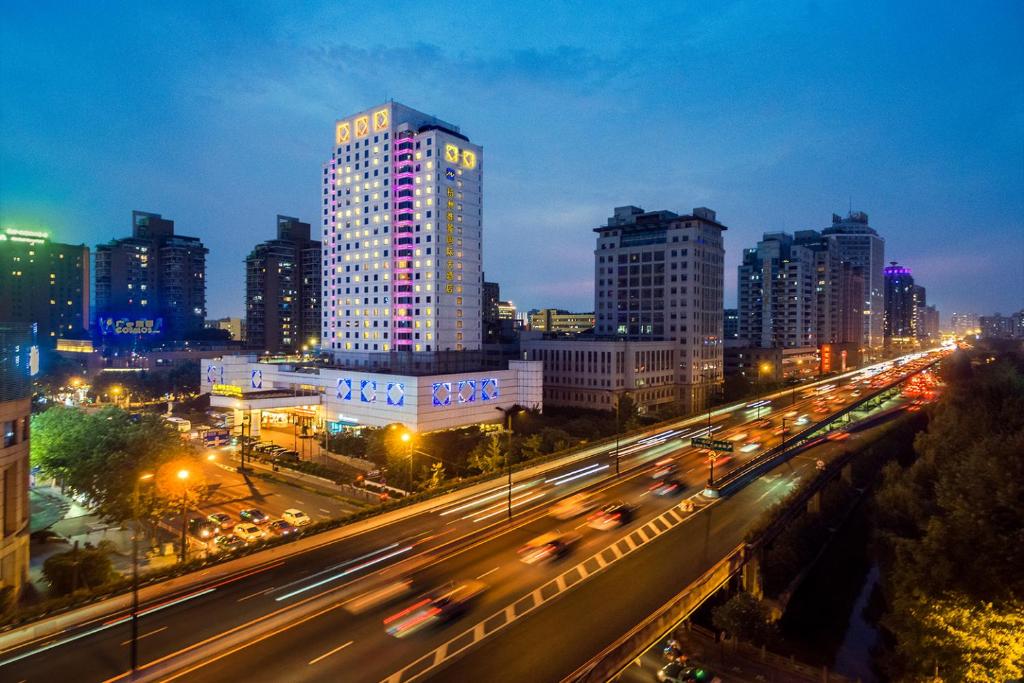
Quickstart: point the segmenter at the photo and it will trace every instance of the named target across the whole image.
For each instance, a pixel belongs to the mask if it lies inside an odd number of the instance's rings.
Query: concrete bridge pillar
[[[852,462],[849,462],[845,465],[844,465],[841,471],[841,476],[844,481],[849,484],[852,484]]]
[[[816,492],[807,502],[807,512],[812,513],[820,513],[821,509],[822,493],[823,489]]]

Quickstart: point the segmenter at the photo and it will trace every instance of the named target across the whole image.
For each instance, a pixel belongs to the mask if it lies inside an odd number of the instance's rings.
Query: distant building
[[[979,326],[981,330],[981,337],[992,339],[1012,339],[1015,335],[1015,319],[1011,316],[1004,316],[998,312],[990,316],[981,316],[979,320]]]
[[[748,346],[764,348],[816,348],[818,341],[815,254],[805,246],[796,244],[791,236],[785,233],[767,233],[755,248],[744,249],[742,262],[738,269],[739,336]]]
[[[701,207],[684,216],[667,210],[647,212],[636,206],[616,207],[606,225],[594,228],[598,234],[595,252],[596,317],[595,334],[599,337],[618,337],[634,341],[673,341],[675,346],[677,398],[691,411],[700,410],[719,395],[723,377],[723,232],[728,228],[719,222],[713,210]]]
[[[739,339],[739,316],[738,309],[724,309],[723,326],[723,339],[727,342]]]
[[[571,334],[576,334],[593,330],[595,321],[594,312],[584,313],[574,313],[560,309],[543,309],[529,313],[529,326],[531,330],[548,333]]]
[[[0,234],[0,321],[36,323],[38,340],[47,347],[54,348],[57,339],[86,337],[90,323],[90,269],[89,248],[84,245],[71,245],[50,241],[48,232],[7,229]]]
[[[971,335],[976,333],[980,326],[979,317],[976,313],[953,313],[951,316],[951,328],[955,335],[962,336]]]
[[[484,280],[482,287],[482,338],[484,343],[499,343],[501,339],[501,328],[498,305],[500,300],[500,287],[498,282],[488,282]]]
[[[903,341],[917,339],[917,311],[916,288],[911,270],[894,261],[884,269],[885,287],[885,300],[884,333],[886,339]]]
[[[935,306],[929,305],[917,307],[916,315],[917,319],[917,335],[918,339],[925,343],[933,343],[939,341],[940,337],[940,317],[939,312]]]
[[[95,262],[96,311],[101,322],[98,333],[105,337],[153,336],[168,340],[188,339],[203,329],[206,313],[206,256],[208,251],[198,238],[174,235],[174,222],[154,213],[132,211],[132,236],[97,246]]]
[[[226,330],[229,334],[231,340],[242,341],[245,336],[245,326],[243,318],[231,317],[225,317],[225,318],[206,320],[203,326],[207,329],[211,329]]]
[[[831,226],[822,231],[822,235],[835,237],[838,243],[840,260],[845,261],[860,269],[864,279],[863,320],[863,343],[872,348],[882,347],[884,339],[884,240],[869,224],[868,214],[858,211],[849,213],[845,219],[833,213]]]
[[[321,306],[321,243],[311,239],[310,225],[292,217],[277,215],[277,238],[256,245],[246,259],[246,345],[254,350],[275,353],[299,351],[314,347],[320,342]]]
[[[35,346],[34,324],[26,323],[4,322],[0,324],[0,439],[0,481],[2,485],[0,505],[0,589],[9,588],[8,599],[13,602],[17,600],[28,577],[29,561],[29,529],[30,507],[28,491],[30,464],[31,375],[38,371],[38,353]]]

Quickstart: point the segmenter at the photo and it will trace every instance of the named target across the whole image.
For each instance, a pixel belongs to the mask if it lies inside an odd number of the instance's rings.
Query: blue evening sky
[[[337,2],[5,3],[0,11],[0,226],[47,229],[59,240],[93,245],[129,233],[131,209],[161,212],[184,234],[200,236],[210,249],[208,303],[210,317],[243,313],[244,257],[255,242],[272,237],[276,213],[292,215],[319,224],[320,164],[331,152],[333,119],[393,99],[452,121],[485,149],[485,271],[519,307],[593,308],[593,231],[618,204],[681,211],[708,205],[727,226],[726,305],[733,306],[740,250],[754,245],[762,232],[826,227],[833,212],[863,209],[886,239],[886,257],[910,266],[945,320],[952,311],[1008,312],[1024,307],[1024,4],[1017,2],[539,2]]]

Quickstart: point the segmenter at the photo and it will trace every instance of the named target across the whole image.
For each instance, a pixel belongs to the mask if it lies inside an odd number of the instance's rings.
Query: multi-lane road
[[[690,437],[707,432],[706,424],[690,420],[642,442],[629,441],[620,449],[622,476],[614,477],[614,448],[599,447],[588,456],[534,476],[519,476],[512,487],[513,520],[508,523],[506,486],[470,493],[380,527],[267,563],[143,608],[139,644],[144,676],[215,681],[241,677],[255,681],[344,680],[349,681],[410,680],[418,676],[452,680],[558,680],[635,623],[735,545],[760,512],[786,493],[835,443],[796,458],[733,495],[717,501],[696,496],[694,511],[680,502],[700,490],[707,476],[706,454],[688,446]],[[124,675],[128,664],[128,623],[120,614],[0,653],[0,678],[13,681],[104,680]],[[781,441],[781,418],[817,420],[857,399],[854,393],[871,391],[870,385],[846,377],[825,395],[803,390],[760,409],[739,409],[713,418],[714,436],[736,440],[735,458],[716,464],[716,472],[725,472]],[[387,635],[383,621],[416,599],[416,593],[463,580],[477,580],[488,586],[457,622],[397,639]],[[585,516],[561,522],[546,513],[553,502],[582,489],[597,491],[604,499],[638,505],[636,519],[621,529],[600,531],[587,527]],[[531,567],[519,561],[516,550],[538,535],[557,530],[580,535],[567,558]],[[412,578],[412,593],[390,605],[358,612],[350,608],[383,578],[381,572]],[[670,458],[685,489],[682,496],[658,496],[649,491],[654,464]]]

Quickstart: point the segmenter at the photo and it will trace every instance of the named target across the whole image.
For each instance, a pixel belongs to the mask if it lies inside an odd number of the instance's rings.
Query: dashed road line
[[[308,665],[312,665],[317,663],[330,656],[344,649],[353,644],[354,641],[349,641],[313,659],[308,662]]]

